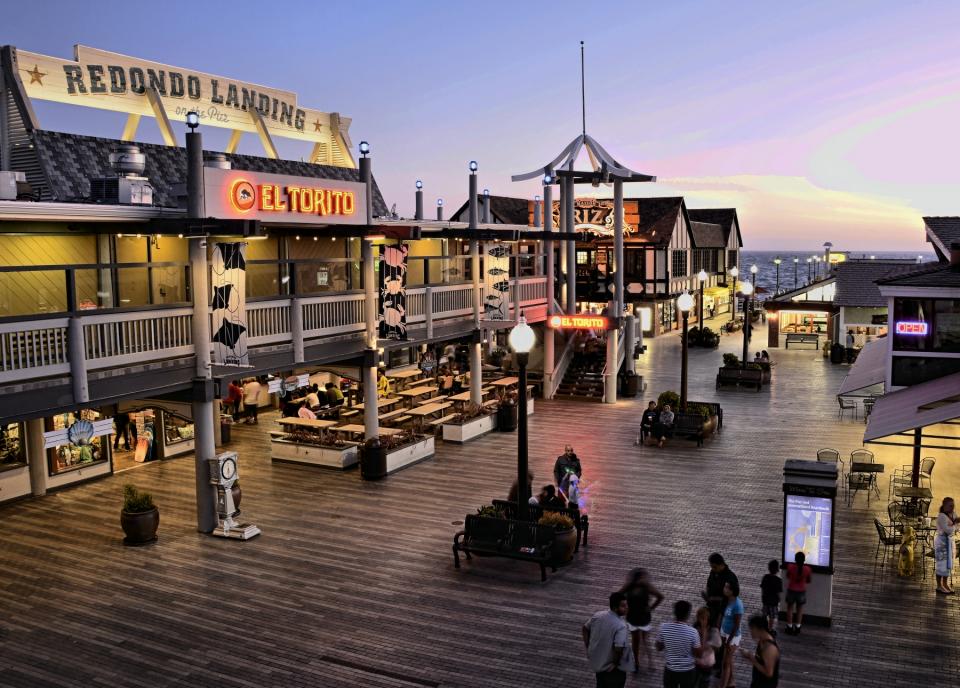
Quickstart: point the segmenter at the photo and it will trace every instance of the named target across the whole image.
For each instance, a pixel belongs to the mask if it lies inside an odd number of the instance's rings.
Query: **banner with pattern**
[[[396,340],[406,340],[406,298],[408,246],[402,242],[396,245],[382,245],[379,266],[379,289],[378,337],[383,339]]]
[[[214,344],[214,360],[216,365],[227,366],[249,366],[249,355],[247,345],[247,322],[245,308],[246,270],[245,256],[247,244],[243,242],[234,243],[218,243],[214,245],[212,272],[212,340]]]
[[[486,242],[484,246],[483,254],[484,286],[484,308],[483,318],[489,320],[507,320],[510,316],[510,254],[511,250],[509,244],[494,242]]]

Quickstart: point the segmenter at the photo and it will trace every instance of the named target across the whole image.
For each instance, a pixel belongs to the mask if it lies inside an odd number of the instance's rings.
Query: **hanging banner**
[[[249,366],[249,356],[247,346],[247,327],[245,307],[246,269],[245,264],[246,242],[218,243],[214,245],[212,272],[212,324],[215,364],[222,366]]]
[[[510,283],[509,279],[510,273],[510,248],[507,244],[492,242],[484,243],[484,320],[505,320],[509,318],[510,310],[509,295]]]
[[[379,283],[380,289],[378,322],[378,336],[383,339],[398,340],[406,340],[406,281],[408,246],[402,242],[395,246],[382,245],[379,265]]]

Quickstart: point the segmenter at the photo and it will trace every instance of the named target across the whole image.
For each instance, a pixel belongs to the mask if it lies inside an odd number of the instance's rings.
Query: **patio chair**
[[[927,457],[921,460],[919,475],[921,486],[926,481],[926,487],[932,490],[932,472],[936,463],[936,459],[931,457]]]
[[[903,466],[894,470],[890,477],[888,492],[888,497],[893,498],[896,488],[912,485],[912,466],[907,466]]]
[[[845,411],[852,411],[855,420],[859,418],[858,411],[858,405],[855,399],[848,399],[838,396],[837,398],[839,406],[838,415],[839,419],[842,420]]]
[[[850,506],[857,492],[861,490],[867,491],[868,497],[868,506],[871,498],[870,494],[874,485],[875,475],[871,473],[854,473],[852,472],[847,474],[846,486],[847,494],[847,506]]]
[[[839,477],[842,484],[846,487],[844,480],[845,471],[844,470],[844,462],[838,451],[834,449],[825,448],[817,451],[817,461],[837,464]]]
[[[896,534],[893,529],[886,526],[878,519],[874,517],[874,521],[878,534],[878,543],[875,558],[880,556],[882,548],[882,554],[881,565],[885,564],[885,559],[887,550],[893,548],[892,558],[895,559],[902,539],[900,535]]]

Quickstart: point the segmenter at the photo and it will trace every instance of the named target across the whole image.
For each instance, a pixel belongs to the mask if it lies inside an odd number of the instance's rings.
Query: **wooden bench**
[[[541,581],[546,581],[546,567],[549,563],[553,572],[557,569],[552,562],[555,531],[552,526],[541,526],[534,523],[472,515],[466,515],[464,529],[455,534],[452,548],[455,559],[455,568],[460,569],[460,560],[459,553],[463,552],[468,560],[472,560],[472,553],[482,554],[539,563],[541,573]]]
[[[703,427],[704,419],[701,415],[694,413],[677,413],[672,431],[672,437],[681,437],[695,440],[698,447],[703,446]]]
[[[459,414],[455,414],[457,413],[447,415],[441,418],[429,421],[428,425],[435,428],[444,424],[445,423],[450,422],[458,418]]]
[[[343,419],[352,417],[360,414],[360,411],[353,409],[354,410],[349,409],[345,410],[341,410],[339,417]]]
[[[496,399],[492,399],[487,401],[483,402],[482,407],[487,408],[491,407],[498,404],[500,402]]]
[[[815,348],[819,348],[819,334],[795,333],[789,333],[786,335],[785,348],[788,349],[791,343],[796,344],[813,344]]]
[[[588,545],[589,520],[587,514],[581,513],[579,509],[569,507],[565,509],[550,509],[546,510],[566,515],[572,519],[577,530],[577,539],[575,551],[579,551],[581,540],[584,546]],[[516,518],[516,502],[504,500],[493,500],[492,505],[503,509],[508,518]],[[538,522],[544,512],[543,507],[530,504],[528,508],[529,519],[533,522]]]
[[[440,395],[430,398],[416,401],[416,405],[421,406],[434,403],[439,403],[447,399],[447,396]]]
[[[762,390],[763,380],[763,370],[757,369],[730,368],[724,367],[719,369],[716,379],[716,388],[718,389],[723,385],[755,386],[757,391]]]

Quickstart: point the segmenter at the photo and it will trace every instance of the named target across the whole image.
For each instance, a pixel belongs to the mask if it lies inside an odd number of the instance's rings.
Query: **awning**
[[[888,344],[886,337],[867,342],[860,351],[856,360],[842,382],[838,392],[838,396],[843,396],[885,381],[886,356]]]
[[[954,445],[932,444],[921,444],[922,447],[960,450],[960,402],[960,372],[890,393],[877,400],[868,420],[864,441],[901,446],[914,446],[913,430],[943,423],[951,425],[952,435],[924,434],[922,440],[952,441]],[[885,438],[909,434],[910,438],[902,442],[891,441],[879,442]]]

